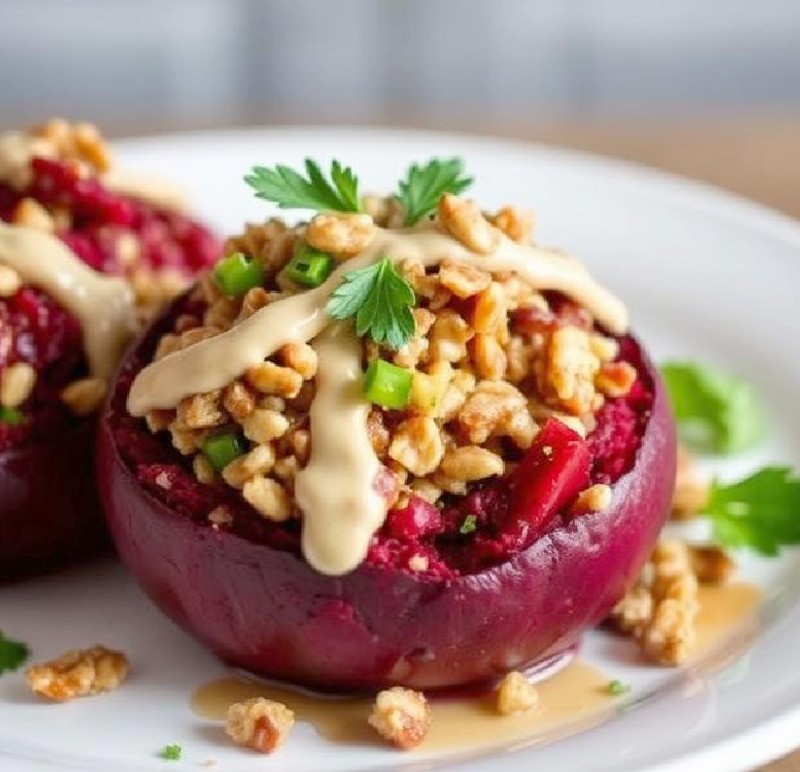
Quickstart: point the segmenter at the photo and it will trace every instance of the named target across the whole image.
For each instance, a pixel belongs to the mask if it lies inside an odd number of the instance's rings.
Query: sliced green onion
[[[245,452],[245,448],[242,440],[237,434],[231,433],[224,433],[209,437],[202,445],[202,452],[215,470],[220,473],[226,466]]]
[[[16,408],[0,406],[0,423],[11,425],[20,425],[24,420],[24,416],[22,412]]]
[[[214,278],[219,287],[228,296],[241,296],[249,290],[262,284],[263,280],[263,268],[259,262],[249,258],[240,252],[235,252],[218,262],[214,269]]]
[[[412,372],[380,359],[375,359],[369,364],[364,377],[364,394],[370,402],[386,407],[398,409],[406,406],[409,401],[413,377]]]
[[[311,288],[317,287],[324,283],[334,269],[336,262],[332,256],[311,247],[306,244],[300,244],[296,250],[293,259],[289,262],[284,270],[287,277],[297,284]]]

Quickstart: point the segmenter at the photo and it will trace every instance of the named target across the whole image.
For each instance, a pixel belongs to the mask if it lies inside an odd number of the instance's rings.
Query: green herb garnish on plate
[[[412,311],[416,301],[414,291],[389,258],[385,258],[379,262],[351,271],[344,276],[342,284],[332,292],[328,302],[328,311],[333,318],[341,320],[355,317],[357,335],[362,337],[368,334],[374,342],[398,350],[414,335],[415,323]]]
[[[711,521],[715,540],[723,546],[731,548],[746,548],[766,556],[776,556],[781,546],[800,544],[800,479],[788,467],[768,466],[733,484],[723,485],[716,481],[711,486],[708,502],[702,511]]]
[[[358,186],[358,179],[349,167],[344,167],[337,161],[333,161],[330,168],[330,180],[325,177],[318,164],[311,159],[305,159],[306,176],[284,165],[277,165],[271,168],[257,166],[243,179],[254,190],[257,197],[276,204],[281,209],[308,209],[320,211],[361,212],[361,207]]]
[[[14,671],[24,664],[30,655],[30,648],[25,644],[7,637],[0,631],[0,674],[9,671]]]
[[[160,758],[170,761],[178,761],[182,759],[183,751],[182,747],[177,744],[171,744],[164,747],[159,754]]]
[[[435,209],[443,193],[458,194],[472,184],[473,180],[463,175],[463,162],[458,157],[446,160],[433,158],[422,166],[414,164],[409,168],[406,177],[398,183],[398,200],[402,203],[405,213],[405,225],[410,227]]]
[[[468,535],[474,532],[477,528],[477,516],[474,514],[469,514],[465,516],[465,517],[458,531],[463,535]]]
[[[765,437],[767,426],[764,409],[753,387],[742,379],[706,366],[690,362],[670,362],[663,365],[661,369],[679,426],[682,440],[688,445],[698,450],[724,454],[730,454],[750,449],[755,446]]]

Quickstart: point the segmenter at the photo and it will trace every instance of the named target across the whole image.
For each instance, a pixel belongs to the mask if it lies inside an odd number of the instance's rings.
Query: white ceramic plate
[[[634,664],[603,634],[587,635],[582,658],[635,687],[623,710],[598,728],[583,732],[568,726],[560,738],[538,738],[533,747],[492,749],[477,754],[426,759],[378,748],[332,746],[319,739],[310,726],[300,726],[282,752],[267,760],[228,745],[218,725],[198,719],[189,709],[190,693],[226,669],[151,607],[131,579],[114,563],[106,562],[0,590],[0,630],[30,643],[36,659],[50,658],[69,648],[100,642],[129,652],[135,669],[129,683],[113,695],[49,706],[30,696],[19,673],[0,678],[0,769],[21,772],[58,769],[127,770],[195,768],[212,757],[223,771],[270,770],[423,770],[455,767],[477,771],[542,769],[605,772],[628,770],[744,770],[787,751],[798,743],[797,722],[800,718],[800,670],[797,666],[797,643],[800,639],[800,563],[795,552],[774,561],[744,560],[744,575],[766,588],[755,639],[743,629],[719,651],[685,670],[669,671]],[[717,363],[754,381],[770,404],[775,429],[772,444],[757,455],[719,466],[720,474],[734,476],[771,459],[800,467],[800,399],[800,362],[795,338],[800,327],[800,226],[780,216],[708,188],[619,163],[540,147],[447,135],[369,130],[286,129],[152,138],[119,146],[123,163],[171,177],[192,190],[199,212],[222,230],[237,229],[244,219],[264,218],[265,206],[252,197],[240,179],[251,164],[296,163],[307,155],[323,160],[334,156],[355,166],[368,189],[389,190],[409,162],[435,155],[461,155],[477,181],[474,193],[487,207],[512,202],[535,207],[542,241],[565,247],[585,260],[597,277],[629,302],[636,328],[657,358],[690,357]],[[184,746],[184,761],[171,765],[155,755],[168,742]]]

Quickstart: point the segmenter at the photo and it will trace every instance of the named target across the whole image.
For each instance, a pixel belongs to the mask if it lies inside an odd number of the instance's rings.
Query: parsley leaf
[[[333,318],[341,320],[355,316],[357,334],[362,337],[368,333],[375,342],[396,350],[402,347],[414,335],[415,323],[412,311],[416,301],[413,290],[388,257],[379,262],[351,271],[343,277],[343,283],[332,292],[328,302],[328,311]]]
[[[177,761],[182,759],[183,750],[181,746],[177,744],[171,744],[166,746],[165,746],[159,754],[162,759],[172,761]]]
[[[284,165],[277,165],[273,168],[257,166],[244,178],[246,183],[254,189],[257,197],[274,203],[280,208],[285,209],[299,208],[304,209],[349,212],[361,212],[358,188],[358,180],[350,167],[342,167],[338,161],[333,161],[330,170],[331,181],[327,180],[316,162],[307,158],[305,162],[306,178],[300,173]]]
[[[445,160],[433,158],[423,166],[413,164],[408,170],[406,177],[397,184],[399,190],[397,197],[404,206],[405,214],[405,226],[412,226],[436,207],[442,194],[446,192],[458,194],[472,184],[473,179],[463,176],[463,161],[457,158]]]
[[[0,632],[0,674],[18,669],[28,658],[30,654],[30,648],[25,644],[6,637]]]
[[[711,487],[709,499],[703,511],[712,521],[715,541],[726,547],[744,547],[766,556],[775,556],[781,546],[800,543],[800,479],[787,467],[769,466],[740,481],[729,485],[723,485],[715,481]]]
[[[766,432],[766,421],[764,409],[754,389],[746,382],[732,375],[691,362],[674,362],[663,365],[661,369],[681,431],[683,441],[697,449],[725,454],[735,453],[752,448],[762,440]]]
[[[463,535],[467,535],[474,532],[477,528],[477,516],[474,514],[469,514],[465,516],[465,517],[458,531]]]

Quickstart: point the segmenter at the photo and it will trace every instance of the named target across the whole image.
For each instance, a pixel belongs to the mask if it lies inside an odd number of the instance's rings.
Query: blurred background
[[[54,114],[94,120],[113,136],[192,128],[284,123],[365,123],[457,129],[555,142],[647,162],[716,182],[800,215],[797,161],[800,151],[800,0],[336,0],[0,0],[0,127],[19,126]]]

